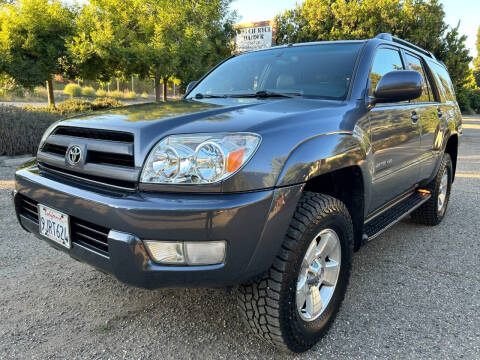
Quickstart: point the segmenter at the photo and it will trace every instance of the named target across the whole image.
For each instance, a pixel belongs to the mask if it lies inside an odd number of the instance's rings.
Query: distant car
[[[410,213],[419,224],[438,225],[445,215],[455,171],[462,119],[447,69],[431,53],[386,33],[363,41],[320,42],[282,46],[231,57],[189,86],[185,98],[178,102],[132,106],[60,121],[49,128],[41,141],[37,157],[17,170],[14,198],[18,219],[23,228],[79,260],[115,275],[121,281],[139,287],[236,287],[240,310],[252,330],[272,344],[296,352],[306,351],[322,337],[334,319],[346,291],[354,251]]]

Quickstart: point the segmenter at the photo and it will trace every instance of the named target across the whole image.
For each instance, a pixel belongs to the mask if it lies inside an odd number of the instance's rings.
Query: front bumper
[[[30,163],[17,170],[14,200],[18,219],[23,228],[41,238],[38,231],[38,220],[22,214],[19,204],[21,197],[61,211],[76,219],[98,225],[108,229],[108,252],[102,253],[76,243],[74,239],[70,250],[61,247],[45,238],[50,245],[67,253],[74,258],[112,274],[121,281],[136,286],[146,288],[173,287],[221,287],[234,285],[260,274],[269,268],[279,250],[302,190],[302,185],[244,193],[218,194],[156,193],[139,192],[126,194],[107,191],[89,186],[66,178],[42,172],[35,163]],[[154,263],[150,258],[143,244],[143,239],[165,241],[202,241],[223,240],[227,241],[227,253],[224,264],[203,266],[167,266]]]

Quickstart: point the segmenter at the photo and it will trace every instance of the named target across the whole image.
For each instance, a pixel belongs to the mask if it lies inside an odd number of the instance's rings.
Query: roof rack
[[[405,46],[413,49],[425,55],[430,57],[435,60],[436,60],[435,56],[430,52],[412,43],[397,37],[393,36],[389,33],[381,33],[376,36],[376,38],[389,41],[395,42]]]

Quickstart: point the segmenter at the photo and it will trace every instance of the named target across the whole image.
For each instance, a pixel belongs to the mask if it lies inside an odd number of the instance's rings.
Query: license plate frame
[[[42,204],[38,204],[39,233],[44,237],[55,243],[68,249],[71,249],[70,224],[70,220],[69,215],[57,210]]]

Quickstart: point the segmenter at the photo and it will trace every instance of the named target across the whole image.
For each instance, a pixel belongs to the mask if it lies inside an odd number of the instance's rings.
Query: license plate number
[[[70,234],[69,223],[69,216],[63,213],[48,207],[44,205],[38,204],[39,218],[39,230],[40,234],[57,243],[69,249],[71,248]]]

